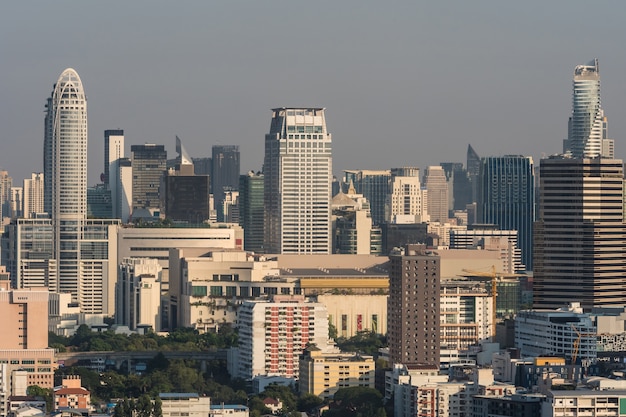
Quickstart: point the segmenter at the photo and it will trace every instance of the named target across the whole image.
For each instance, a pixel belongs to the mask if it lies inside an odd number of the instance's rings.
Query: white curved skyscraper
[[[70,292],[77,296],[79,288],[80,264],[80,244],[87,212],[87,101],[82,83],[75,69],[68,68],[62,72],[55,85],[51,97],[47,99],[45,122],[44,151],[44,208],[49,214],[52,220],[54,239],[54,253],[58,263],[58,284],[50,283],[51,290]]]
[[[574,158],[593,158],[601,156],[602,152],[603,126],[604,115],[601,107],[600,92],[600,80],[598,60],[594,60],[584,65],[575,66],[573,82],[573,101],[572,114],[569,120],[568,133],[568,138],[565,142],[564,153],[570,152]]]

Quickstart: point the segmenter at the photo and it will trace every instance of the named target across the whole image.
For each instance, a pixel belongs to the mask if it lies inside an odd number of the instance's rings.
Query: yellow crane
[[[497,317],[496,312],[497,290],[497,278],[504,278],[521,277],[527,275],[521,274],[513,274],[501,272],[496,272],[495,265],[491,265],[491,272],[486,272],[467,269],[462,269],[462,271],[466,273],[468,277],[479,277],[490,278],[491,286],[491,294],[493,306],[492,307],[492,336],[495,342],[496,330],[496,319]]]
[[[572,356],[571,358],[572,362],[572,366],[576,364],[577,356],[578,356],[579,348],[582,336],[583,337],[595,337],[598,335],[591,333],[580,333],[580,331],[576,328],[574,324],[572,322],[571,326],[575,333],[576,333],[577,337],[574,341],[573,346]]]

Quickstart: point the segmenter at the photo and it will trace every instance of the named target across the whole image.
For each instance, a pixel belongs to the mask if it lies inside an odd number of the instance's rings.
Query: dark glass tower
[[[264,175],[250,171],[247,175],[240,175],[239,192],[240,225],[244,228],[244,246],[245,250],[263,253],[264,249],[263,243],[264,237]]]
[[[232,190],[237,191],[239,186],[240,164],[240,156],[239,147],[234,145],[216,145],[212,147],[212,160],[211,191],[213,194],[215,207],[217,211],[218,221],[224,221],[224,216],[222,204],[224,197],[224,191]]]
[[[161,210],[161,203],[159,190],[162,178],[166,169],[167,153],[163,145],[148,144],[131,146],[132,160],[133,183],[132,188],[132,197],[133,201],[132,208],[133,212],[138,209],[147,209],[152,214]]]
[[[478,216],[480,223],[497,225],[502,230],[517,230],[519,247],[522,252],[522,261],[528,270],[532,270],[532,255],[534,211],[534,174],[533,161],[531,157],[510,155],[499,157],[486,157],[481,159],[480,172],[479,177],[480,181],[478,205]]]

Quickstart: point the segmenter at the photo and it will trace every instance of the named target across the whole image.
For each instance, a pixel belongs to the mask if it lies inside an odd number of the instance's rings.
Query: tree
[[[37,397],[41,397],[45,400],[46,404],[46,408],[47,412],[51,412],[53,410],[52,395],[52,390],[43,388],[36,385],[32,385],[27,388],[27,395]]]
[[[383,406],[382,395],[375,389],[364,387],[351,387],[339,389],[335,394],[333,398],[334,407],[322,414],[326,417],[350,417],[354,416],[363,417],[381,417],[386,414]]]
[[[146,394],[142,394],[139,398],[136,405],[136,409],[138,417],[151,417],[153,410],[153,406],[151,398]]]
[[[153,406],[152,417],[163,417],[162,410],[162,401],[158,395],[157,395],[154,402]]]
[[[303,412],[307,412],[323,404],[323,400],[318,396],[313,394],[308,393],[303,395],[298,399],[297,404],[297,410]]]

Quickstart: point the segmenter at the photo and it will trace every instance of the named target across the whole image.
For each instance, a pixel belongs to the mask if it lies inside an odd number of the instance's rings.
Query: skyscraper
[[[251,172],[240,176],[239,189],[239,224],[244,228],[244,246],[245,250],[263,253],[264,249],[263,243],[264,237],[264,174]]]
[[[622,160],[605,158],[612,153],[602,154],[602,139],[606,139],[606,121],[600,107],[600,83],[597,59],[586,65],[577,66],[574,73],[572,114],[568,124],[568,137],[564,145],[565,155],[557,155],[540,161],[540,201],[537,221],[535,225],[535,266],[534,271],[533,300],[535,308],[552,308],[563,307],[573,301],[580,301],[583,308],[588,312],[594,307],[623,306],[626,302],[626,291],[623,284],[623,278],[626,274],[626,227],[623,214],[624,176]]]
[[[479,177],[480,181],[478,205],[478,217],[480,223],[498,225],[501,230],[518,230],[519,246],[522,252],[522,261],[528,270],[532,270],[533,226],[534,218],[534,171],[532,158],[516,155],[508,155],[500,157],[486,157],[481,159],[480,172]]]
[[[626,227],[624,223],[622,203],[623,195],[623,166],[621,160],[554,157],[540,161],[540,191],[539,220],[535,226],[535,259],[533,296],[535,308],[547,308],[552,309],[562,307],[573,301],[580,301],[583,308],[588,312],[592,307],[613,306],[622,306],[626,304],[626,291],[623,285],[623,278],[626,274]]]
[[[391,179],[385,207],[386,212],[385,217],[387,223],[397,223],[401,224],[414,223],[421,223],[428,220],[426,192],[421,187],[418,167],[404,167],[402,168],[395,168],[391,170]]]
[[[132,194],[132,205],[133,215],[137,209],[146,209],[153,215],[161,210],[160,187],[162,178],[166,170],[167,153],[163,145],[149,144],[131,146],[133,179]]]
[[[104,135],[104,162],[103,181],[106,189],[110,190],[112,211],[109,218],[122,218],[122,204],[123,194],[122,185],[120,179],[120,169],[119,162],[124,156],[124,131],[119,129],[114,130],[105,130]],[[125,221],[128,219],[122,219]]]
[[[264,201],[265,213],[265,252],[270,253],[301,253],[326,254],[331,252],[330,204],[332,172],[332,139],[326,128],[325,108],[275,108],[273,112],[270,130],[265,139],[264,175],[265,179]]]
[[[87,102],[81,79],[74,69],[68,68],[62,72],[46,104],[44,151],[44,208],[51,216],[54,234],[54,253],[57,260],[59,273],[57,291],[62,292],[71,292],[74,296],[78,295],[81,272],[79,268],[80,245],[87,213]]]
[[[23,209],[25,218],[31,218],[34,213],[40,213],[44,212],[44,177],[43,173],[32,173],[30,179],[24,179],[23,186]]]
[[[57,263],[49,263],[47,267],[57,267],[58,273],[47,274],[47,284],[52,292],[71,292],[73,300],[80,305],[81,312],[88,314],[112,314],[114,304],[113,289],[115,284],[117,259],[115,245],[118,221],[114,220],[87,220],[87,103],[82,83],[76,71],[70,68],[63,71],[54,87],[52,94],[47,100],[45,122],[44,147],[44,205],[51,218],[41,228],[52,226],[52,254]],[[21,250],[16,246],[14,257],[17,266],[23,261]],[[16,276],[16,282],[23,282],[23,271],[19,270]],[[35,222],[24,222],[24,227],[28,228]],[[45,248],[47,242],[41,242],[40,248]]]
[[[385,216],[386,210],[385,208],[388,194],[391,192],[390,184],[391,174],[390,170],[345,170],[344,182],[347,184],[353,182],[356,192],[363,195],[370,203],[372,220],[374,225],[382,225],[386,220]]]
[[[564,144],[564,153],[570,152],[574,158],[594,158],[600,156],[602,152],[603,126],[604,116],[601,106],[600,93],[600,80],[598,60],[595,59],[585,65],[579,65],[574,68],[573,89],[573,106],[568,125],[568,137]]]
[[[240,164],[240,154],[238,146],[230,145],[216,145],[212,147],[212,162],[211,191],[214,197],[214,204],[217,210],[218,221],[224,221],[224,214],[222,205],[225,191],[237,191],[239,186]]]
[[[430,166],[425,170],[424,183],[428,193],[427,198],[427,209],[431,221],[444,223],[447,222],[449,216],[448,193],[448,185],[445,173],[441,166]]]
[[[388,312],[388,339],[391,361],[395,364],[404,364],[411,367],[418,366],[438,369],[440,361],[440,258],[436,253],[426,250],[424,245],[407,245],[402,249],[396,249],[390,253]]]
[[[479,185],[478,184],[478,178],[480,170],[480,157],[470,144],[468,144],[466,159],[467,174],[469,178],[471,184],[472,190],[472,196],[471,202],[477,202]]]

